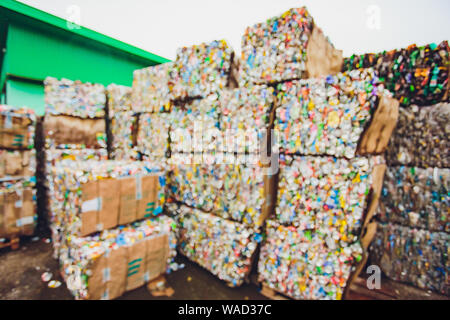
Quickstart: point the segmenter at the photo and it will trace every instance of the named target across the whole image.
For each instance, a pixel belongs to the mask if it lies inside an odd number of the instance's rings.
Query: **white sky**
[[[317,24],[331,40],[335,47],[344,51],[344,57],[356,53],[375,52],[408,46],[413,43],[420,45],[450,39],[450,0],[285,0],[61,0],[20,0],[22,2],[65,19],[75,18],[74,21],[79,21],[81,25],[172,60],[174,59],[178,47],[216,40],[225,39],[240,54],[241,37],[246,27],[265,20],[270,17],[278,15],[291,8],[306,5]],[[377,24],[375,8],[370,19],[368,11],[373,4],[379,9],[379,29],[374,28]],[[77,20],[76,9],[72,6],[77,6],[81,12]]]

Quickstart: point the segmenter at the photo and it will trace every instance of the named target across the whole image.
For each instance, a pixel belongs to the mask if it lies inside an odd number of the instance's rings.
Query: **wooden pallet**
[[[366,281],[368,280],[363,276],[359,276],[352,284],[347,299],[359,299],[382,300],[430,300],[428,299],[437,300],[449,300],[450,298],[439,293],[428,290],[421,289],[402,282],[391,280],[385,277],[382,278],[380,289],[368,289]]]
[[[292,299],[277,291],[271,288],[264,284],[261,284],[262,288],[260,292],[262,295],[272,300],[292,300]]]
[[[20,238],[16,236],[17,237],[13,237],[8,241],[4,243],[0,243],[0,249],[10,247],[12,251],[13,250],[18,250],[20,247]]]

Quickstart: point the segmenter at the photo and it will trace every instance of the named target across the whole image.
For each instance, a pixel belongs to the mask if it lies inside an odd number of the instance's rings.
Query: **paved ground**
[[[10,251],[10,249],[0,249],[0,299],[33,299],[50,300],[57,299],[62,300],[73,299],[70,293],[67,289],[59,274],[57,261],[52,256],[52,249],[51,244],[46,244],[42,239],[36,242],[28,241],[17,251]],[[257,286],[253,284],[246,284],[239,288],[231,288],[227,286],[220,280],[212,275],[206,270],[178,255],[177,262],[185,264],[185,268],[171,273],[166,277],[169,285],[174,289],[175,293],[170,299],[183,299],[206,300],[210,299],[225,300],[235,299],[239,300],[250,299],[267,299],[260,294]],[[165,297],[156,298],[150,295],[145,286],[126,293],[119,299],[131,300],[150,299],[169,299]],[[46,271],[53,272],[54,278],[63,282],[59,288],[49,288],[41,279],[41,274]]]
[[[15,252],[8,249],[0,249],[0,300],[11,299],[38,300],[65,300],[74,299],[66,287],[59,274],[58,263],[52,256],[52,245],[46,243],[41,239],[35,242],[29,239],[22,242],[21,248]],[[246,284],[238,288],[230,288],[223,282],[201,267],[179,255],[176,262],[185,264],[185,268],[170,274],[166,277],[169,285],[176,291],[172,297],[160,297],[156,298],[149,294],[146,286],[124,294],[120,299],[128,300],[171,299],[181,300],[185,299],[202,300],[261,300],[266,299],[260,292],[259,287],[254,284]],[[364,279],[360,279],[358,283],[353,286],[349,295],[350,299],[364,300],[371,299],[447,299],[449,298],[434,293],[384,279],[382,283],[382,290],[367,290]],[[63,283],[59,288],[49,288],[41,279],[41,274],[47,271],[52,272],[55,278]]]

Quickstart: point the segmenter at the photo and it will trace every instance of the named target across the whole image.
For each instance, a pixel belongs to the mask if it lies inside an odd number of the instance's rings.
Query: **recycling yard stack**
[[[387,87],[401,102],[398,124],[385,154],[388,166],[382,191],[379,211],[376,217],[379,224],[376,236],[371,248],[370,264],[378,265],[386,276],[394,280],[408,283],[423,289],[435,291],[449,296],[448,276],[449,264],[448,252],[449,234],[449,194],[450,172],[449,135],[450,131],[449,76],[449,48],[446,40],[438,45],[432,44],[420,47],[412,45],[407,48],[384,53],[355,56],[346,59],[346,68],[351,68],[358,64],[372,64],[384,78]]]
[[[159,162],[167,163],[167,159],[170,155],[169,142],[169,128],[170,126],[169,115],[172,105],[172,101],[169,88],[170,78],[169,78],[173,63],[170,62],[134,71],[132,91],[132,98],[133,108],[136,112],[137,131],[136,136],[136,141],[137,151],[141,159]]]
[[[65,79],[59,80],[49,77],[45,81],[45,100],[46,112],[42,123],[43,128],[42,132],[44,143],[44,147],[42,151],[40,170],[42,179],[45,205],[54,243],[59,243],[63,226],[56,220],[56,212],[62,204],[54,201],[55,190],[53,174],[53,167],[66,160],[82,161],[90,159],[106,160],[108,156],[106,141],[105,108],[106,100],[105,89],[103,85],[87,83]]]
[[[50,193],[48,197],[54,254],[59,260],[62,274],[68,288],[77,299],[112,299],[141,286],[165,273],[176,254],[175,226],[173,219],[162,215],[166,190],[166,177],[165,168],[148,162],[136,161],[136,153],[130,134],[133,130],[129,117],[122,121],[123,114],[134,112],[130,102],[131,88],[111,84],[105,93],[104,86],[47,78],[46,83],[46,95],[47,111],[43,124],[47,158],[45,172]],[[120,160],[108,160],[106,136],[112,137],[109,153]],[[111,128],[113,133],[107,134],[106,128]]]
[[[4,105],[0,105],[0,247],[9,246],[13,249],[19,248],[19,237],[33,235],[35,228],[37,219],[36,200],[36,179],[35,175],[36,167],[36,152],[34,148],[36,117],[33,110],[24,107],[20,108],[16,108]]]
[[[250,273],[257,246],[261,239],[260,228],[267,210],[267,181],[256,150],[250,150],[243,134],[240,141],[236,133],[238,126],[244,134],[246,119],[250,125],[258,121],[263,129],[266,124],[265,113],[272,109],[273,91],[266,88],[258,88],[251,92],[246,89],[236,88],[234,53],[224,41],[215,41],[211,43],[179,49],[171,72],[170,85],[173,102],[170,114],[170,142],[171,156],[170,160],[169,195],[172,202],[168,207],[168,212],[177,217],[180,229],[178,243],[180,252],[226,282],[230,286],[240,286]],[[254,146],[259,144],[255,136]],[[259,114],[257,119],[252,118],[257,113]]]
[[[243,285],[255,271],[264,295],[294,299],[345,299],[352,284],[367,262],[379,265],[387,277],[448,295],[449,190],[450,158],[449,48],[447,42],[346,58],[328,40],[305,7],[293,9],[247,28],[242,38],[242,55],[238,58],[224,39],[178,49],[175,61],[134,71],[132,87],[111,84],[106,88],[102,85],[49,77],[45,81],[46,113],[36,140],[42,140],[43,149],[38,154],[38,192],[50,221],[54,251],[67,287],[77,299],[114,299],[155,279],[171,270],[178,251],[232,287]],[[0,106],[0,240],[33,234],[35,218],[35,166],[34,135],[36,119],[31,110]]]
[[[176,242],[174,220],[165,216],[159,216],[163,209],[165,194],[165,172],[144,162],[107,160],[103,161],[88,160],[83,162],[67,160],[62,162],[53,168],[55,191],[55,204],[63,205],[55,214],[55,219],[61,226],[60,243],[55,242],[54,247],[58,254],[63,276],[69,289],[77,299],[112,299],[118,297],[127,291],[135,289],[165,273],[176,254],[175,250]]]
[[[378,87],[377,78],[372,69],[360,70],[346,74],[338,74],[343,63],[342,54],[327,40],[305,8],[290,10],[281,15],[247,29],[243,39],[240,83],[267,83],[275,88],[276,93],[274,135],[277,142],[271,153],[281,152],[276,207],[275,212],[267,221],[265,227],[266,240],[262,244],[258,266],[258,277],[263,286],[263,291],[273,297],[277,291],[293,299],[341,299],[352,276],[359,271],[367,256],[367,243],[371,239],[361,239],[367,217],[371,215],[376,207],[384,171],[383,158],[370,155],[381,153],[385,148],[396,122],[398,103],[385,94],[382,87]],[[271,50],[276,44],[281,50]]]

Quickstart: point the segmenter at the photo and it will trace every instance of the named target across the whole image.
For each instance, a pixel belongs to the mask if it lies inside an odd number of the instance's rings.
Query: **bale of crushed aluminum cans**
[[[112,84],[107,87],[108,103],[108,117],[109,127],[108,138],[110,150],[110,157],[115,160],[126,160],[137,159],[138,155],[135,146],[137,123],[137,117],[132,109],[131,98],[131,88],[129,87]]]
[[[94,148],[98,149],[107,147],[107,142],[106,123],[104,118],[82,118],[64,115],[51,115],[47,114],[44,118],[43,127],[45,142],[45,148],[57,148],[61,149],[70,148],[76,149],[85,148]]]
[[[252,259],[258,243],[262,238],[259,233],[247,225],[225,219],[185,206],[181,206],[178,210],[177,218],[179,226],[178,240],[179,250],[188,258],[206,269],[231,286],[240,286],[247,277],[251,270]]]
[[[26,235],[33,235],[36,224],[37,218],[35,181],[34,177],[22,178],[13,178],[0,182],[0,238],[11,238]]]
[[[168,113],[139,113],[138,123],[136,147],[137,150],[141,155],[146,156],[150,159],[162,159],[168,156],[169,148],[169,138],[170,116]]]
[[[450,206],[450,169],[446,168],[425,168],[399,166],[397,167],[389,167],[386,172],[384,183],[381,195],[378,219],[385,223],[390,222],[405,226],[420,228],[432,231],[450,232],[450,222],[449,218]]]
[[[449,252],[450,235],[446,232],[433,232],[426,230],[407,227],[395,224],[387,223],[389,224],[379,224],[375,239],[372,243],[370,253],[370,263],[379,266],[385,275],[394,280],[408,283],[423,289],[432,290],[446,295],[450,295],[448,281],[450,265],[448,252]]]
[[[373,172],[376,166],[384,166],[383,158],[378,156],[369,158],[361,157],[350,159],[321,156],[282,156],[280,160],[280,170],[278,186],[278,196],[275,214],[276,221],[285,225],[293,225],[300,230],[311,229],[328,236],[328,239],[342,243],[352,243],[357,241],[363,224],[362,220],[369,204],[369,193],[372,189],[373,179]],[[331,242],[328,247],[333,248]]]
[[[337,300],[341,299],[348,282],[350,276],[356,265],[362,258],[363,250],[359,242],[341,246],[333,239],[329,239],[327,235],[317,231],[293,226],[284,226],[273,220],[267,220],[266,227],[267,240],[262,244],[258,266],[258,278],[263,284],[276,291],[295,299],[315,300],[319,299],[324,300]],[[333,242],[337,244],[330,248],[328,244]]]
[[[242,49],[240,69],[240,79],[239,83],[241,87],[253,83],[259,84],[266,83],[274,83],[289,80],[316,77],[336,73],[341,70],[343,61],[342,51],[336,49],[315,24],[313,19],[305,7],[290,9],[279,16],[268,19],[264,22],[247,28],[242,38]]]
[[[15,150],[32,149],[34,148],[34,144],[36,125],[36,116],[34,110],[25,107],[17,108],[0,104],[0,148],[15,149]]]
[[[187,47],[178,48],[176,58],[170,71],[170,82],[169,89],[174,100],[183,100],[189,98],[197,98],[204,97],[211,93],[219,91],[230,86],[230,82],[231,70],[233,65],[234,51],[230,48],[225,40],[220,40]]]
[[[110,118],[111,142],[111,159],[118,160],[127,160],[138,159],[138,154],[136,145],[138,116],[132,111],[125,111],[121,112],[117,112]]]
[[[220,128],[220,113],[219,94],[215,93],[207,96],[206,98],[194,100],[184,104],[175,104],[172,109],[169,116],[170,125],[170,146],[171,152],[176,153],[205,152],[211,152],[223,150],[223,134]]]
[[[143,69],[135,70],[133,74],[133,79],[131,99],[132,103],[132,110],[136,112],[157,112],[170,111],[172,96],[170,92],[170,74],[174,64],[170,62],[149,67]]]
[[[47,77],[44,82],[45,88],[45,108],[47,114],[56,115],[68,115],[83,118],[104,118],[105,116],[106,95],[104,85],[98,84],[84,83],[78,80],[74,81],[66,79],[59,80],[51,77]]]
[[[67,235],[85,236],[100,231],[146,218],[155,216],[162,213],[165,200],[165,187],[166,181],[165,172],[149,163],[130,161],[90,161],[80,162],[67,160],[61,162],[56,166],[52,168],[52,175],[54,192],[50,200],[54,227],[59,227],[63,232],[63,237]]]
[[[68,148],[64,149],[48,149],[44,150],[43,154],[45,158],[44,168],[40,168],[41,174],[44,178],[43,184],[48,188],[53,185],[53,180],[51,177],[53,167],[58,165],[61,162],[65,160],[70,160],[80,162],[91,160],[100,161],[108,159],[108,154],[106,149],[89,149],[85,148],[81,149],[75,149]]]
[[[283,83],[278,85],[278,98],[275,123],[274,127],[280,150],[288,153],[306,155],[325,155],[350,158],[360,155],[379,153],[383,152],[387,146],[391,134],[396,124],[398,113],[398,101],[391,98],[384,92],[383,87],[378,85],[377,77],[372,69],[362,69],[325,77]]]
[[[169,266],[176,256],[176,225],[173,219],[163,216],[151,219],[147,219],[114,229],[104,231],[97,235],[85,237],[71,237],[61,251],[59,259],[62,273],[68,289],[76,299],[103,300],[115,299],[126,292],[137,288],[165,273],[169,270]]]
[[[390,141],[386,154],[386,158],[389,165],[405,165],[410,166],[450,168],[450,103],[440,103],[432,106],[420,107],[416,105],[412,105],[408,108],[400,108],[399,116],[397,126]]]
[[[73,81],[65,79],[59,80],[48,77],[45,81],[45,104],[46,114],[43,124],[43,131],[45,142],[45,148],[72,148],[76,149],[83,148],[106,148],[107,139],[106,126],[106,92],[104,86],[99,84],[83,83],[80,81]]]
[[[208,158],[198,159],[188,159],[183,157],[175,158],[169,160],[171,170],[168,180],[168,196],[177,201],[213,214],[225,219],[229,219],[247,225],[258,227],[262,226],[265,219],[269,214],[271,202],[271,180],[273,176],[269,175],[259,161],[258,156],[247,156],[237,157],[232,154],[225,155],[219,154]]]
[[[117,112],[129,111],[133,110],[132,105],[131,94],[132,96],[132,91],[131,87],[123,86],[121,85],[111,84],[106,87],[107,101],[107,110],[110,118]]]
[[[264,149],[262,143],[266,143],[268,131],[271,129],[272,121],[271,117],[274,106],[275,95],[273,87],[261,86],[256,85],[229,90],[222,90],[220,98],[220,109],[221,113],[220,120],[220,130],[222,133],[222,147],[219,151],[225,152],[250,153],[257,153]]]
[[[43,205],[43,209],[46,213],[45,219],[49,221],[51,231],[54,245],[58,245],[61,241],[60,239],[62,234],[62,226],[58,216],[51,213],[60,212],[64,211],[64,201],[60,202],[56,201],[57,197],[57,191],[55,185],[55,179],[53,175],[53,169],[57,167],[62,163],[69,161],[73,161],[82,163],[88,161],[106,161],[108,158],[108,154],[107,149],[69,149],[47,149],[43,150],[42,154],[46,161],[41,160],[42,166],[39,171],[40,183],[41,188],[39,190],[38,196],[42,199]]]
[[[430,105],[446,101],[450,98],[449,93],[450,86],[449,81],[450,52],[448,42],[444,41],[437,45],[434,43],[419,47],[414,44],[406,48],[384,52],[359,55],[354,55],[344,59],[343,70],[348,70],[373,67],[378,72],[380,79],[399,101],[403,106],[407,106],[411,104],[422,105]]]

